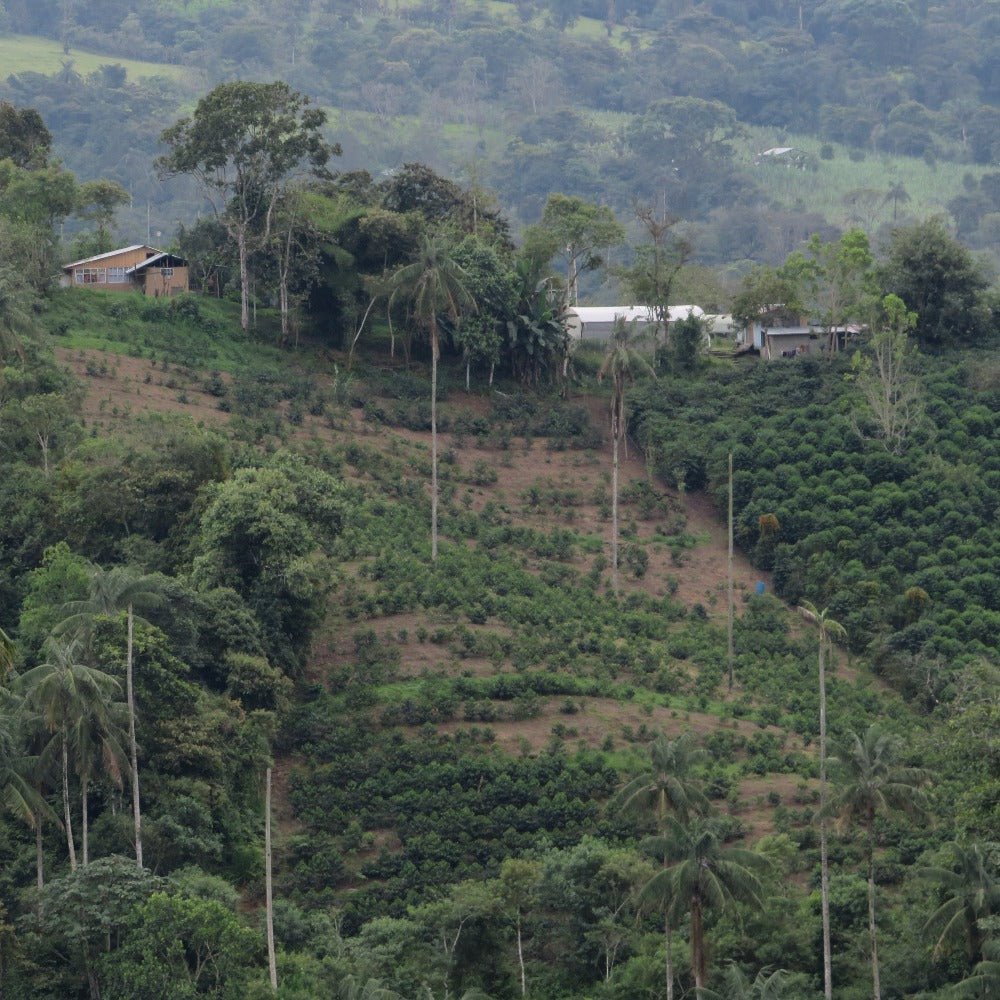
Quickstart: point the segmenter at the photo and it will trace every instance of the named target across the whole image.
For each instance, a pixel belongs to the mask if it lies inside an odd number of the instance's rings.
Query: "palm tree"
[[[35,331],[36,325],[31,312],[31,304],[32,296],[23,279],[11,265],[0,268],[0,360],[14,356],[22,357],[24,353],[22,340]]]
[[[872,724],[862,737],[851,732],[839,758],[830,762],[836,767],[839,781],[836,793],[830,804],[830,811],[838,816],[842,826],[860,825],[865,833],[865,849],[867,865],[869,925],[874,1000],[881,1000],[875,902],[875,820],[880,813],[900,811],[910,815],[918,815],[923,813],[923,796],[919,787],[929,779],[926,770],[898,765],[902,740],[882,732],[878,724]]]
[[[13,669],[16,657],[16,648],[13,642],[2,628],[0,628],[0,680],[6,677],[9,672]]]
[[[672,741],[660,734],[650,746],[650,767],[630,780],[611,800],[608,808],[623,812],[639,811],[655,814],[659,837],[647,843],[661,859],[665,869],[669,864],[672,848],[669,835],[668,819],[672,815],[686,821],[690,814],[707,810],[709,803],[701,787],[702,781],[691,774],[696,766],[709,760],[707,751],[696,747],[690,734],[686,733]],[[672,1000],[674,979],[671,952],[671,921],[667,902],[664,897],[664,917],[666,993],[668,1000]]]
[[[627,387],[633,382],[638,369],[653,374],[648,361],[636,352],[630,341],[633,330],[620,316],[615,322],[598,378],[610,377],[612,389],[610,410],[612,445],[612,576],[614,593],[618,594],[619,576],[619,535],[618,516],[619,442],[627,435],[627,421],[625,408]]]
[[[934,949],[937,954],[948,942],[964,939],[968,960],[972,963],[982,958],[982,937],[978,921],[1000,912],[1000,879],[990,863],[990,850],[997,851],[998,845],[967,844],[952,842],[944,846],[952,856],[952,867],[928,866],[919,870],[919,876],[935,884],[943,890],[944,900],[927,920],[924,929],[936,938]]]
[[[954,986],[948,995],[958,1000],[988,1000],[1000,995],[1000,940],[987,941],[984,947],[984,960],[978,963],[971,975]]]
[[[382,986],[378,979],[359,980],[351,974],[341,981],[338,991],[339,1000],[401,1000],[398,994],[391,990]]]
[[[897,217],[897,209],[899,204],[905,204],[910,202],[911,198],[902,181],[897,181],[892,184],[886,193],[883,199],[883,205],[891,200],[893,207],[893,212],[892,221],[895,222]]]
[[[824,991],[825,1000],[832,1000],[832,961],[829,892],[829,866],[827,828],[827,758],[826,747],[827,729],[825,664],[827,651],[832,648],[831,638],[843,641],[846,637],[846,630],[829,616],[829,608],[819,612],[809,601],[804,601],[798,610],[809,621],[819,626],[818,668],[819,692],[820,782],[820,804],[819,813],[821,880],[821,905],[823,948]]]
[[[444,315],[457,325],[462,311],[474,311],[475,304],[466,286],[468,275],[452,258],[443,239],[436,236],[424,236],[421,246],[414,261],[397,269],[388,280],[390,308],[400,297],[408,302],[411,313],[418,323],[426,329],[430,341],[432,361],[431,404],[432,459],[431,520],[432,561],[436,561],[438,550],[438,519],[437,370],[440,353],[438,317]]]
[[[47,730],[54,736],[50,746],[57,745],[61,763],[63,815],[71,870],[76,870],[76,857],[69,792],[69,750],[75,721],[82,715],[102,716],[119,686],[117,680],[110,675],[88,665],[83,661],[81,644],[76,640],[64,644],[50,638],[45,647],[45,661],[17,679],[18,689],[26,694],[28,702],[38,710]]]
[[[27,776],[35,762],[34,758],[25,752],[27,742],[23,731],[24,717],[19,703],[11,691],[0,690],[0,805],[8,813],[20,819],[33,829],[40,821],[41,813],[49,809],[43,798],[35,789]]]
[[[80,780],[82,865],[86,866],[89,862],[89,786],[97,760],[101,760],[114,785],[120,789],[122,785],[122,771],[126,756],[119,739],[123,726],[122,712],[115,710],[125,708],[120,702],[102,702],[81,705],[79,713],[71,725],[70,741],[75,753],[78,775]]]
[[[90,637],[96,616],[112,616],[125,609],[127,617],[126,673],[126,694],[128,718],[128,731],[136,857],[138,867],[143,867],[140,796],[136,732],[136,718],[133,677],[134,628],[135,606],[153,606],[161,600],[159,592],[159,579],[154,576],[139,574],[127,567],[117,566],[107,570],[95,565],[90,567],[90,595],[86,600],[70,602],[62,608],[68,615],[56,630],[58,634],[73,634]]]
[[[772,971],[768,968],[760,970],[753,979],[743,972],[736,963],[730,962],[723,976],[724,984],[721,992],[704,990],[701,996],[705,1000],[781,1000],[785,996],[787,973],[783,970]]]
[[[770,862],[762,855],[743,848],[724,846],[718,819],[708,816],[696,816],[686,824],[672,818],[670,823],[675,863],[654,876],[643,891],[645,896],[664,897],[669,900],[668,913],[675,922],[686,911],[690,917],[691,968],[696,990],[700,992],[707,984],[707,948],[704,929],[704,917],[707,909],[721,910],[735,902],[746,902],[761,906],[764,887],[757,873],[770,869]]]

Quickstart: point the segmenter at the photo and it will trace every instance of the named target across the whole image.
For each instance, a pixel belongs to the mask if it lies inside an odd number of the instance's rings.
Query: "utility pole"
[[[734,621],[734,584],[733,577],[734,555],[733,502],[733,455],[730,451],[728,458],[728,576],[727,580],[728,592],[727,658],[728,662],[728,687],[731,692],[734,684],[734,641],[733,637]]]

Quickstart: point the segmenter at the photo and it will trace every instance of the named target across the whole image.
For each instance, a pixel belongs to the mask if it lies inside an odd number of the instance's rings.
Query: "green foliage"
[[[327,584],[325,556],[342,526],[346,491],[335,478],[287,455],[264,467],[240,469],[230,481],[208,487],[197,539],[192,546],[193,560],[192,578],[200,589],[228,586],[241,595],[261,622],[269,653],[286,668],[294,668],[307,647],[310,633],[319,620],[323,589]]]

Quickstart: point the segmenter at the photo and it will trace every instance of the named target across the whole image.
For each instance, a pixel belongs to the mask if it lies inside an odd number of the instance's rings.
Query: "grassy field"
[[[2,35],[0,39],[0,62],[5,76],[28,72],[55,74],[71,59],[75,72],[85,75],[97,71],[101,65],[115,64],[123,66],[131,79],[157,77],[165,77],[177,80],[189,75],[190,71],[180,66],[147,62],[88,52],[72,47],[68,56],[64,55],[61,44],[57,40],[25,35]]]
[[[846,200],[852,191],[868,190],[884,195],[893,184],[902,183],[911,201],[898,205],[899,215],[921,218],[936,214],[948,215],[947,202],[963,191],[963,176],[970,174],[978,178],[984,172],[982,167],[954,162],[928,163],[921,158],[867,153],[862,160],[850,160],[847,147],[832,143],[834,159],[820,160],[821,139],[800,135],[790,135],[775,129],[750,128],[738,149],[738,161],[750,172],[772,200],[783,207],[820,212],[836,225],[848,225],[860,221]],[[778,145],[797,147],[815,158],[818,170],[801,170],[775,165],[755,165],[754,160],[761,151]],[[893,205],[887,202],[878,209],[872,228],[892,219]]]
[[[288,363],[288,353],[276,346],[279,319],[272,310],[258,310],[256,333],[248,338],[239,328],[239,308],[238,303],[197,296],[165,300],[150,299],[137,295],[89,290],[69,289],[54,293],[47,309],[45,325],[56,334],[55,345],[72,350],[103,351],[119,355],[129,355],[224,371],[265,370]]]

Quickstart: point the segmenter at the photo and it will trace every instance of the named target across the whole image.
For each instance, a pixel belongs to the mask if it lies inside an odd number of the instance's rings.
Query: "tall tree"
[[[739,901],[762,906],[763,885],[759,874],[769,870],[770,864],[764,855],[742,848],[725,846],[718,818],[697,815],[686,823],[673,818],[669,822],[674,863],[652,878],[643,893],[648,896],[664,895],[670,901],[668,911],[675,922],[687,911],[690,919],[691,972],[696,991],[701,991],[708,982],[708,951],[704,924],[706,911],[722,910]]]
[[[575,305],[578,299],[578,281],[580,273],[598,268],[603,262],[601,250],[621,244],[626,233],[609,207],[591,203],[580,197],[554,193],[548,196],[540,223],[530,229],[525,238],[525,244],[546,258],[560,257],[566,264],[566,306]]]
[[[869,930],[874,1000],[880,1000],[881,992],[877,940],[875,875],[876,819],[881,814],[896,810],[914,816],[924,813],[924,797],[920,788],[929,778],[925,770],[898,764],[903,741],[883,732],[876,723],[862,735],[850,733],[839,757],[831,763],[836,769],[838,779],[836,792],[830,804],[830,811],[836,815],[844,826],[859,825],[864,832],[867,869]]]
[[[866,353],[857,352],[852,362],[854,377],[865,404],[865,412],[875,426],[875,432],[887,450],[897,455],[902,449],[906,439],[920,415],[920,387],[914,371],[914,352],[909,340],[909,332],[916,326],[917,314],[908,311],[901,298],[889,294],[881,301],[878,319],[875,323]]]
[[[653,846],[665,870],[669,864],[671,850],[669,821],[672,816],[685,821],[693,814],[707,810],[709,804],[702,787],[702,781],[693,773],[695,768],[709,759],[707,751],[696,747],[690,734],[684,734],[673,741],[660,734],[650,746],[650,767],[633,778],[613,797],[610,808],[627,812],[641,812],[654,816],[658,837]],[[672,926],[668,897],[663,895],[665,955],[666,997],[672,1000],[674,988],[671,948]]]
[[[824,243],[817,233],[811,237],[804,252],[796,251],[790,254],[781,271],[801,289],[802,299],[811,319],[827,331],[827,349],[830,355],[836,352],[839,342],[836,329],[852,322],[858,322],[868,312],[874,291],[875,267],[867,234],[858,228],[847,231],[838,241]]]
[[[440,354],[439,317],[444,315],[457,325],[463,312],[475,312],[476,305],[467,287],[467,274],[452,258],[449,246],[440,235],[425,235],[415,259],[397,269],[389,279],[390,305],[400,299],[405,300],[414,319],[427,333],[430,342],[432,365],[431,394],[432,468],[431,503],[431,534],[432,560],[436,561],[438,552],[438,501],[437,380]]]
[[[75,871],[77,865],[70,800],[69,776],[70,768],[69,754],[75,720],[82,715],[100,716],[118,689],[118,681],[110,675],[84,662],[82,645],[77,639],[63,643],[54,639],[46,644],[44,662],[20,676],[17,683],[31,705],[38,710],[47,729],[53,736],[54,748],[59,755],[62,781],[63,818],[71,869]]]
[[[99,615],[111,616],[125,610],[127,626],[126,647],[126,694],[128,718],[128,737],[136,860],[139,867],[143,867],[140,795],[133,668],[135,606],[150,607],[160,603],[159,582],[157,577],[139,574],[127,567],[119,566],[106,570],[97,565],[90,568],[90,595],[86,600],[70,602],[63,608],[67,616],[57,629],[60,634],[75,634],[86,638],[91,635],[95,617]]]
[[[240,275],[242,329],[250,329],[248,260],[252,245],[266,243],[270,236],[275,208],[289,180],[304,170],[321,174],[331,155],[339,155],[339,146],[331,146],[321,136],[327,114],[283,82],[259,83],[237,81],[218,85],[199,101],[191,118],[183,118],[162,133],[161,140],[170,150],[157,161],[163,174],[189,174],[195,177],[237,249]]]
[[[601,380],[608,377],[611,381],[610,426],[612,441],[612,538],[611,542],[613,590],[617,596],[619,587],[619,531],[618,518],[619,496],[619,445],[627,436],[626,392],[639,370],[654,375],[649,362],[634,349],[631,338],[634,328],[619,317],[615,323],[598,376]]]
[[[827,722],[826,699],[826,656],[831,647],[831,639],[845,640],[847,634],[842,625],[830,618],[827,609],[819,611],[809,601],[804,601],[799,611],[807,620],[819,626],[818,666],[820,759],[820,805],[818,817],[820,832],[821,888],[821,903],[823,950],[824,990],[825,1000],[832,1000],[832,965],[829,884],[829,865],[827,819]]]
[[[973,340],[986,329],[986,312],[980,298],[988,283],[981,267],[967,248],[951,236],[942,220],[936,218],[893,231],[886,260],[880,272],[881,284],[886,292],[898,295],[918,317],[915,334],[922,347],[940,348],[951,343]]]
[[[649,243],[636,247],[634,264],[621,270],[621,279],[634,304],[647,306],[655,320],[654,339],[662,332],[665,338],[668,330],[670,300],[675,279],[691,258],[693,248],[689,240],[674,232],[680,218],[664,211],[658,212],[652,205],[638,205],[635,214],[649,236]]]

